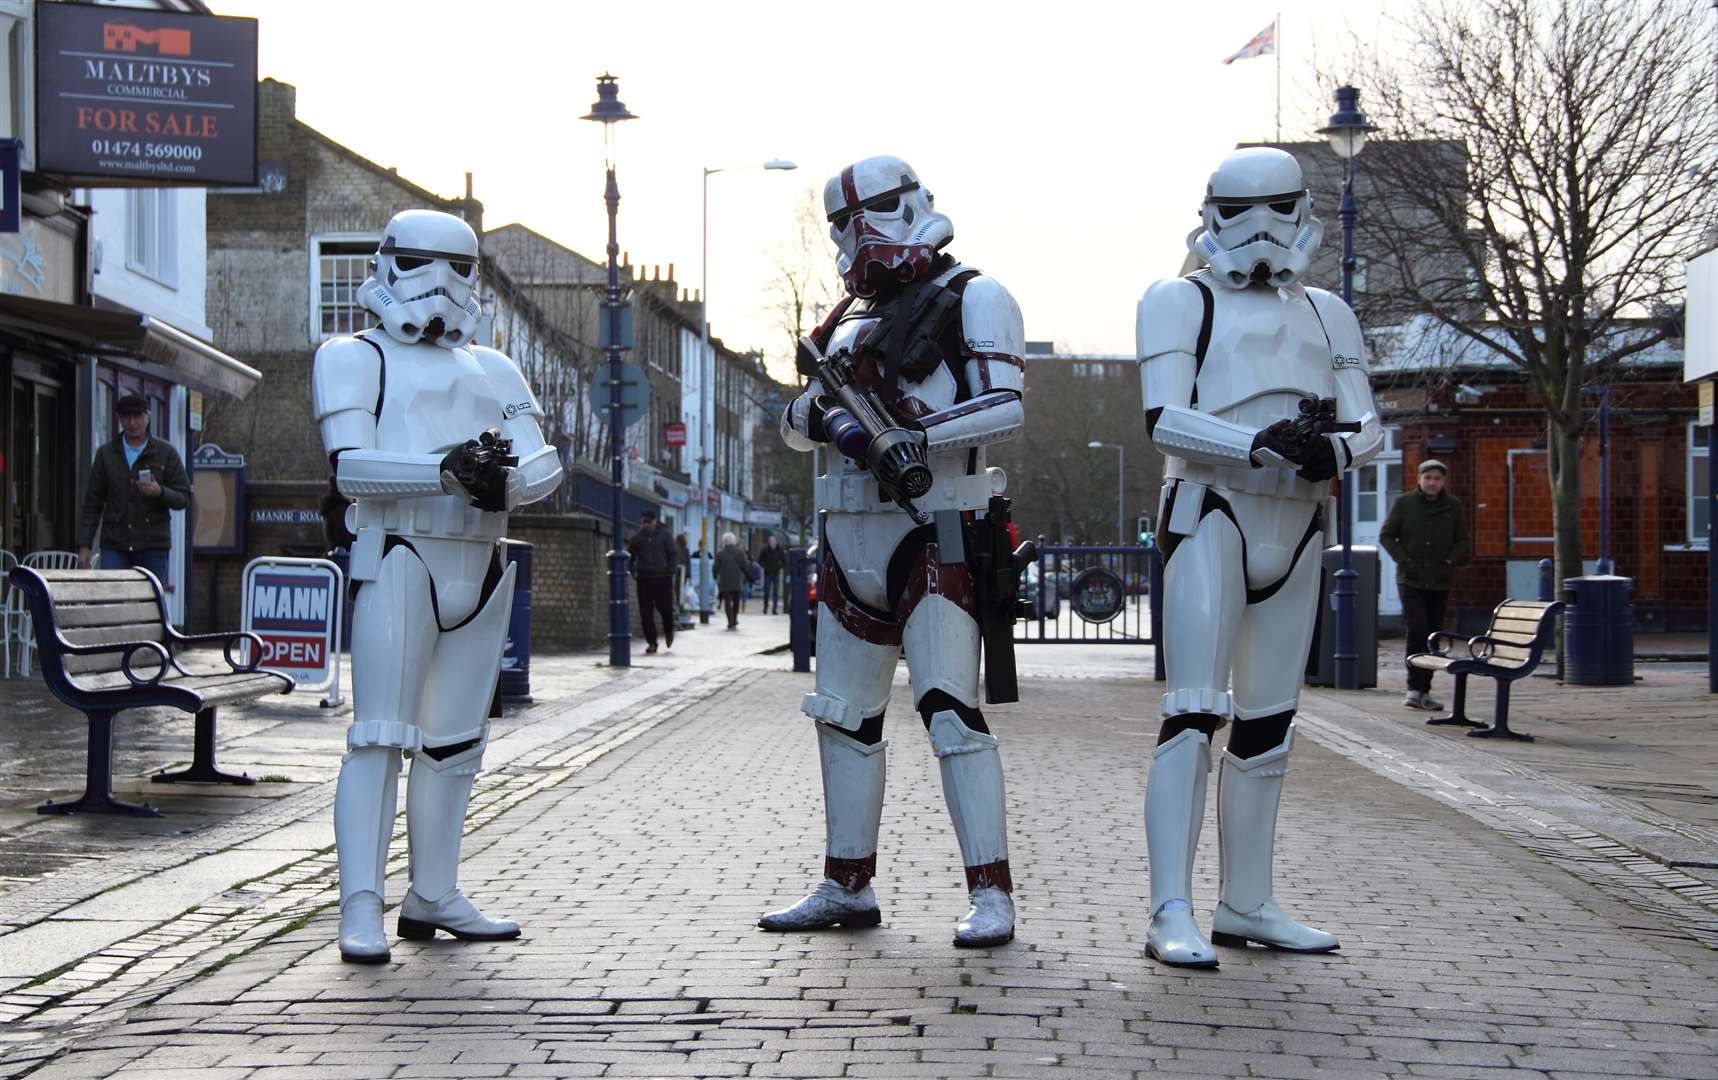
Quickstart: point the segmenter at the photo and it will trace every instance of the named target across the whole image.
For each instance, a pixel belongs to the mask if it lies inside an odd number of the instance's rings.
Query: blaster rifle
[[[985,517],[969,523],[968,563],[975,582],[975,599],[984,654],[985,696],[989,704],[1019,701],[1014,648],[1014,623],[1031,615],[1030,604],[1018,597],[1020,571],[1036,559],[1036,545],[1030,540],[1010,549],[1011,501],[1001,496],[991,497]]]
[[[840,449],[856,423],[867,440],[864,463],[876,478],[884,497],[897,503],[921,525],[930,519],[911,502],[929,492],[934,479],[927,463],[922,434],[910,430],[897,420],[875,391],[857,382],[851,354],[842,349],[827,357],[808,336],[800,339],[800,349],[814,364],[815,374],[828,393],[812,405],[820,410],[831,439]]]
[[[1338,421],[1336,417],[1336,401],[1334,397],[1321,398],[1310,394],[1302,397],[1299,404],[1299,416],[1290,422],[1292,434],[1285,435],[1284,442],[1286,447],[1291,450],[1291,459],[1298,459],[1304,448],[1316,439],[1335,433],[1358,433],[1361,429],[1361,423]]]

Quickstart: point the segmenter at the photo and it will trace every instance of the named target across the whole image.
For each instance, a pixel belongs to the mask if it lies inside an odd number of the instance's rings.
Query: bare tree
[[[1581,568],[1579,448],[1583,419],[1582,389],[1611,379],[1626,359],[1678,333],[1683,260],[1713,216],[1707,192],[1714,163],[1713,47],[1705,4],[1690,0],[1424,0],[1404,19],[1402,48],[1358,62],[1354,76],[1381,136],[1356,163],[1366,212],[1360,230],[1375,265],[1384,262],[1403,316],[1420,316],[1419,345],[1448,352],[1460,348],[1516,366],[1539,395],[1546,410],[1558,580]]]
[[[799,338],[810,333],[845,291],[834,268],[820,193],[809,187],[802,192],[795,207],[793,231],[772,255],[773,272],[766,306],[780,335],[776,339],[781,351],[769,350],[766,355],[780,372],[791,370]]]

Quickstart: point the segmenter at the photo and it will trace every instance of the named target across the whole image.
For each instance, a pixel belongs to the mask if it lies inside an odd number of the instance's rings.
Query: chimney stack
[[[473,174],[470,170],[464,173],[465,179],[465,199],[469,200],[473,198]]]

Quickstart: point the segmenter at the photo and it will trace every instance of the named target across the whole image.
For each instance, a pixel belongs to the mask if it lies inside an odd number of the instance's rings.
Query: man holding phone
[[[191,497],[190,481],[181,459],[170,443],[149,434],[149,407],[145,397],[126,393],[114,407],[123,434],[96,450],[79,522],[80,565],[88,568],[98,528],[102,569],[145,568],[166,585],[171,544],[170,511],[189,508]]]

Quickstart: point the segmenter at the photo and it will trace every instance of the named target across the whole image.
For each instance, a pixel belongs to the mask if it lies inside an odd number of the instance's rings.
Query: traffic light
[[[1137,517],[1137,535],[1139,544],[1148,545],[1152,542],[1151,523],[1151,516],[1142,514]]]

